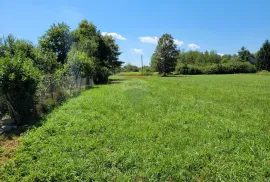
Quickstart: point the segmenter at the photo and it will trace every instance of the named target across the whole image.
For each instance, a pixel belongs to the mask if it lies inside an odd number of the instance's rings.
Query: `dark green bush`
[[[94,83],[96,84],[100,84],[107,83],[109,79],[110,74],[111,75],[110,71],[106,68],[105,67],[101,67],[97,69],[96,72],[95,76],[94,77]]]
[[[244,73],[254,73],[257,71],[256,70],[255,66],[248,62],[242,62],[239,61],[235,62],[230,62],[219,64],[214,64],[206,66],[187,65],[179,63],[176,68],[176,73],[185,75],[185,74],[189,75],[204,74],[225,74]]]
[[[20,124],[27,121],[34,112],[35,110],[35,100],[36,102],[35,96],[40,78],[40,73],[38,69],[34,67],[32,60],[19,54],[14,57],[6,57],[0,58],[0,91],[9,109],[9,113],[11,117],[15,118],[17,123]]]
[[[69,98],[72,96],[68,95],[66,91],[61,89],[56,91],[55,90],[53,97],[50,96],[50,95],[39,103],[37,104],[36,108],[39,115],[45,114],[50,112],[56,107],[60,105]]]
[[[185,75],[191,75],[198,74],[202,74],[202,70],[198,67],[193,65],[179,64],[178,66],[177,64],[176,71],[177,73]]]
[[[4,101],[4,98],[0,96],[0,121],[1,119],[1,114],[3,116],[7,114],[8,113],[8,109],[7,106]]]

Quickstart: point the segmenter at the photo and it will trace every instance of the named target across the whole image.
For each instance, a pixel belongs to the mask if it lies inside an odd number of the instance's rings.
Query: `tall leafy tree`
[[[259,70],[266,70],[270,71],[270,44],[269,40],[266,40],[260,49],[257,54],[257,63],[256,63],[258,71]]]
[[[70,27],[63,22],[62,23],[54,24],[50,27],[50,28],[43,36],[39,38],[39,44],[41,48],[42,52],[53,52],[57,57],[57,61],[63,64],[66,63],[67,59],[67,55],[70,49],[72,41],[70,35]]]
[[[119,68],[120,68],[123,63],[124,62],[119,61],[119,55],[122,53],[119,51],[119,47],[115,42],[115,41],[112,36],[102,36],[100,42],[99,46],[100,54],[100,59],[103,60],[103,66],[113,71],[114,71]]]
[[[241,49],[241,50],[238,51],[238,59],[241,61],[249,61],[250,54],[249,50],[246,50],[248,49],[243,46]]]
[[[156,67],[158,72],[164,76],[168,75],[170,73],[175,70],[175,67],[177,63],[177,57],[181,51],[177,50],[177,46],[174,42],[174,41],[173,37],[169,34],[164,34],[159,40],[154,55],[155,53],[155,55],[152,61],[156,61],[157,65]]]

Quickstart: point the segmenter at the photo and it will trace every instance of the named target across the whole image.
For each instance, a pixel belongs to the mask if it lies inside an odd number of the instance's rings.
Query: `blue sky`
[[[270,15],[269,10],[270,4],[270,0],[218,0],[169,0],[165,1],[151,0],[138,0],[134,1],[122,0],[100,0],[96,1],[88,0],[78,0],[74,1],[62,0],[33,1],[27,0],[22,1],[16,0],[0,0],[0,16],[1,20],[0,29],[0,35],[14,34],[17,38],[21,38],[29,40],[36,44],[39,37],[44,34],[51,24],[64,21],[74,30],[82,19],[91,21],[103,32],[112,33],[120,47],[122,54],[119,60],[138,65],[140,64],[140,53],[143,52],[145,65],[149,63],[151,56],[155,49],[156,38],[160,37],[164,33],[170,33],[175,39],[181,50],[198,49],[201,51],[210,50],[216,50],[219,54],[236,53],[243,46],[247,47],[251,52],[256,52],[261,46],[266,39],[270,39]]]

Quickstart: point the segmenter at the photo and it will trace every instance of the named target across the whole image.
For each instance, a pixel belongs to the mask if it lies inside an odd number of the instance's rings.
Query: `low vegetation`
[[[269,121],[270,95],[270,77],[263,74],[238,75],[211,75],[168,77],[119,76],[115,77],[115,84],[103,85],[82,93],[79,97],[71,99],[62,106],[54,110],[44,121],[44,125],[28,132],[24,138],[13,159],[4,165],[1,176],[2,181],[270,181],[269,151],[270,129]]]

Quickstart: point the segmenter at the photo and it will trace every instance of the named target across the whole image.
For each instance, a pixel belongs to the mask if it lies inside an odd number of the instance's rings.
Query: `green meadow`
[[[153,76],[145,77],[134,74],[123,74],[123,75],[111,77],[111,84],[97,86],[82,93],[78,97],[70,99],[47,116],[41,126],[27,132],[13,158],[4,165],[1,170],[1,181],[116,181],[270,181],[270,76],[265,74],[206,75],[194,76],[162,77]]]

